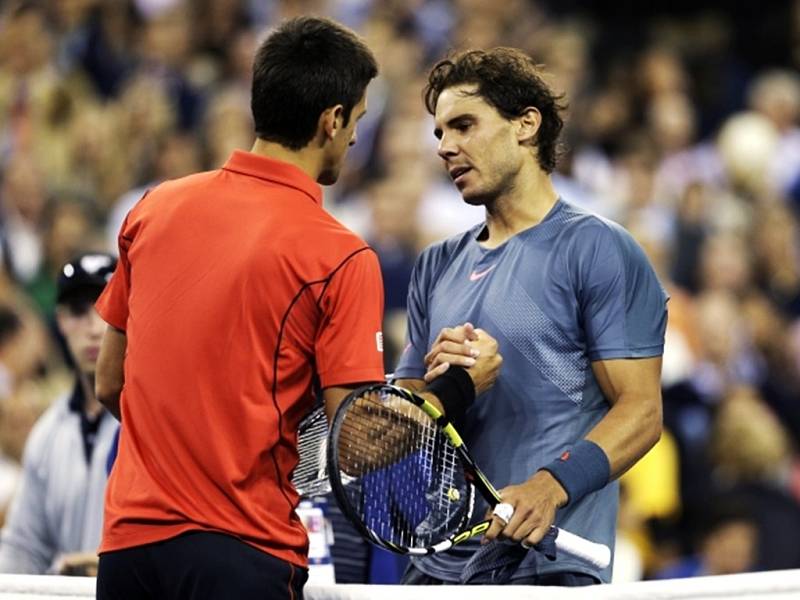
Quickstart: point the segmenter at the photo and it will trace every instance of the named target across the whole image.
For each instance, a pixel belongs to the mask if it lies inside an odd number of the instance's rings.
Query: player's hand
[[[57,562],[56,570],[59,575],[78,576],[88,576],[93,577],[97,575],[98,565],[98,556],[93,552],[76,552],[62,555]]]
[[[477,340],[471,342],[472,346],[479,351],[475,364],[467,369],[467,373],[471,376],[477,394],[482,393],[494,385],[500,370],[503,360],[502,356],[499,352],[498,341],[485,331],[481,329],[476,329]]]
[[[507,525],[489,509],[486,519],[492,518],[492,522],[484,537],[486,541],[501,539],[508,539],[518,543],[524,542],[531,546],[539,542],[553,525],[557,509],[567,503],[568,497],[561,485],[546,471],[538,471],[524,483],[506,487],[499,491],[502,501],[515,507],[513,514]]]
[[[424,377],[426,383],[429,383],[445,372],[452,365],[465,367],[473,380],[477,394],[484,392],[494,384],[503,360],[498,350],[497,341],[484,330],[475,328],[470,322],[454,328],[446,328],[441,331],[432,348],[425,358],[425,363],[428,369]]]
[[[445,328],[441,330],[429,352],[424,359],[424,363],[428,371],[425,376],[425,380],[428,384],[444,372],[452,365],[468,368],[474,365],[480,353],[479,349],[472,345],[479,339],[474,327],[470,322],[459,326],[451,328]]]

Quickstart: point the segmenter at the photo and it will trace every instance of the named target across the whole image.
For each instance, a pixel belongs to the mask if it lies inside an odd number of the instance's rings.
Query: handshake
[[[473,381],[477,395],[491,388],[496,380],[503,360],[498,350],[498,342],[484,330],[475,328],[470,322],[456,327],[442,329],[424,360],[427,371],[424,377],[426,383],[429,383],[444,373],[452,366],[460,366],[465,368]]]

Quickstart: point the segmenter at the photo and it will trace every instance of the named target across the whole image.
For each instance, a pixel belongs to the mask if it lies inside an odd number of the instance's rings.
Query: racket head
[[[332,490],[343,513],[366,539],[389,550],[404,554],[429,554],[452,547],[454,534],[467,528],[473,514],[475,489],[466,476],[459,451],[447,433],[456,433],[447,423],[434,406],[407,390],[389,384],[375,384],[356,389],[340,404],[333,421],[327,450],[329,476]]]

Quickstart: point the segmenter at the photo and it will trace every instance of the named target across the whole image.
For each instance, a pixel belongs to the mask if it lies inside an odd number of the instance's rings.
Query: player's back
[[[272,368],[274,344],[293,301],[305,304],[304,292],[320,294],[319,286],[348,255],[366,244],[334,220],[314,199],[296,189],[268,181],[250,181],[238,174],[223,169],[169,182],[152,191],[132,213],[127,226],[137,237],[129,252],[133,282],[130,306],[132,320],[128,332],[142,349],[160,348],[159,354],[171,353],[177,360],[191,360],[195,378],[228,363],[236,371],[243,370],[244,364],[259,359]],[[294,318],[289,322],[297,348],[311,362],[313,349],[308,343],[315,331],[311,329],[297,330],[303,325]],[[261,349],[268,351],[264,356],[253,356],[250,351]],[[175,362],[163,365],[166,370],[178,370]],[[245,351],[248,355],[232,356],[230,351]],[[242,334],[248,334],[248,343],[240,343]]]
[[[130,213],[119,236],[129,273],[125,386],[121,400],[123,429],[119,458],[110,483],[103,549],[109,550],[151,542],[195,528],[228,531],[284,559],[301,564],[305,536],[292,511],[297,498],[287,479],[296,461],[293,432],[310,405],[315,348],[324,312],[322,296],[331,275],[351,256],[367,246],[322,210],[320,188],[293,166],[237,152],[225,168],[165,183],[150,192]]]

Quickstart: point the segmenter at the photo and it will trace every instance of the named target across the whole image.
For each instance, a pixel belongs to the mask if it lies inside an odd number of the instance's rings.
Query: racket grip
[[[608,546],[599,543],[593,542],[557,527],[557,534],[555,543],[558,550],[583,560],[601,569],[605,568],[610,564],[611,556],[611,552]]]

